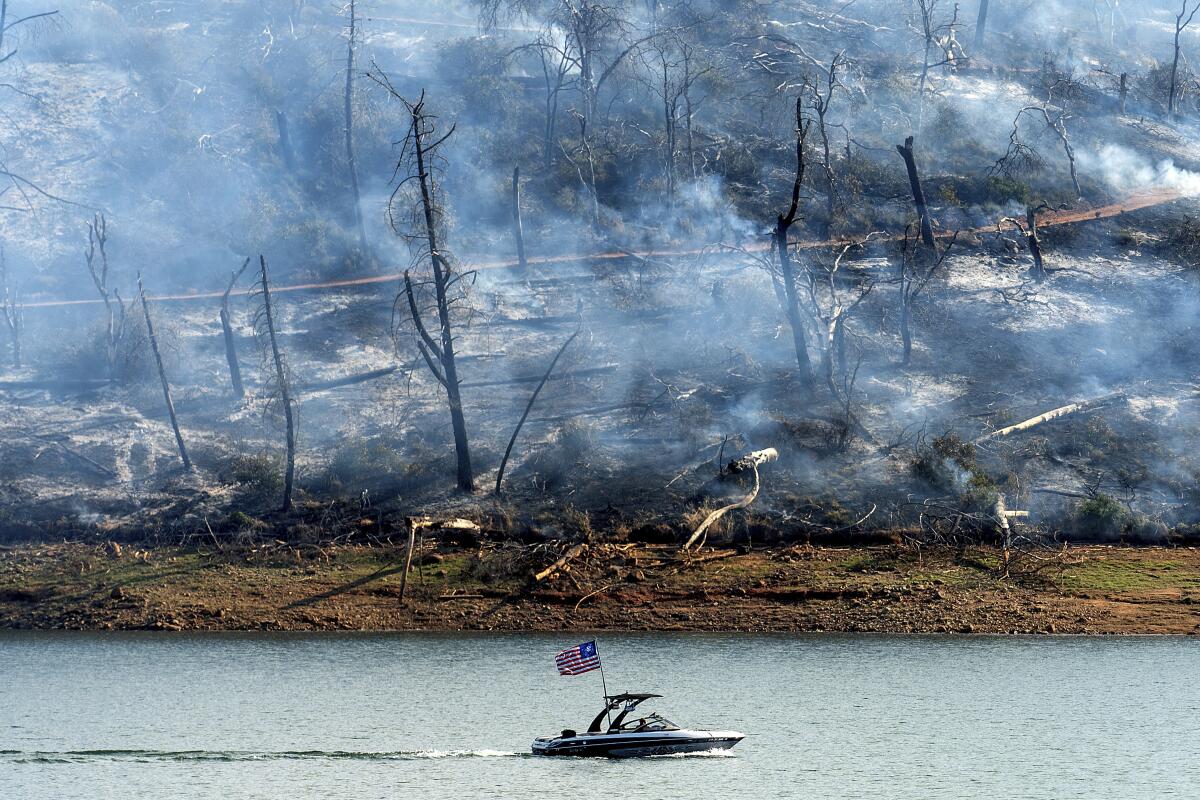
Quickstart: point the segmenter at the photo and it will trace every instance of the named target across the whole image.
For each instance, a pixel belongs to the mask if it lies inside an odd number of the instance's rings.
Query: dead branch
[[[555,560],[552,564],[535,574],[532,579],[534,583],[538,583],[544,580],[551,575],[565,567],[569,562],[589,551],[587,543],[579,543],[570,547],[562,556]]]
[[[577,328],[575,332],[568,338],[555,354],[541,380],[531,396],[515,428],[506,448],[504,455],[500,463],[495,484],[495,494],[500,495],[504,472],[513,447],[522,428],[540,392],[545,385],[558,361],[569,345],[573,342],[580,332],[581,328]]]

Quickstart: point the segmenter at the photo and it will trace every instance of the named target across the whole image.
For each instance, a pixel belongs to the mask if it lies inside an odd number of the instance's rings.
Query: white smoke
[[[1100,175],[1111,189],[1124,194],[1149,189],[1174,189],[1186,195],[1200,195],[1200,173],[1177,167],[1172,159],[1167,158],[1155,162],[1145,156],[1120,145],[1107,144],[1100,149],[1099,153],[1081,152],[1078,157],[1081,170]]]

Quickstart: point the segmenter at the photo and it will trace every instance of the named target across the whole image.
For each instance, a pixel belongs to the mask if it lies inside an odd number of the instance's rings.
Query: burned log
[[[735,474],[749,470],[753,471],[754,481],[753,488],[747,495],[737,502],[724,506],[710,513],[684,544],[682,549],[686,551],[698,540],[703,536],[712,525],[726,514],[731,511],[747,507],[756,499],[760,489],[760,479],[758,467],[763,464],[776,460],[779,454],[775,448],[767,448],[762,450],[753,452],[731,462],[728,466],[729,472]]]
[[[587,552],[589,546],[585,543],[577,543],[569,548],[562,556],[555,560],[552,564],[535,574],[532,579],[534,583],[538,583],[567,566],[569,562]]]
[[[1098,407],[1112,401],[1126,396],[1125,391],[1116,391],[1094,399],[1076,402],[1062,406],[1015,424],[984,434],[976,439],[974,443],[980,443],[991,439],[1003,437],[1027,430],[1043,423],[1071,414]]]

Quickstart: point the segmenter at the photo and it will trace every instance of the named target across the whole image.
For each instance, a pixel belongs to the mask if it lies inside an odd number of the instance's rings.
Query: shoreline
[[[916,552],[902,546],[762,548],[747,552],[714,550],[681,558],[674,547],[595,545],[593,558],[531,584],[526,564],[508,574],[512,552],[448,549],[417,553],[403,604],[400,600],[401,551],[382,547],[314,548],[321,556],[293,548],[218,553],[195,548],[140,548],[110,544],[17,545],[0,551],[0,630],[298,631],[425,632],[487,631],[544,632],[662,631],[774,633],[1200,635],[1200,548],[1081,546],[1066,549],[1055,569],[1000,576],[996,549]]]

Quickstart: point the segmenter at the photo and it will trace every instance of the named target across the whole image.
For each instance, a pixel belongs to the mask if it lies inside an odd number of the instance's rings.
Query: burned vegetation
[[[994,549],[996,575],[1039,575],[1074,543],[1196,544],[1200,539],[1199,230],[1196,205],[1200,85],[1186,54],[1200,47],[1192,3],[988,2],[585,2],[480,0],[409,8],[392,19],[380,3],[350,2],[340,13],[306,2],[226,3],[215,20],[200,2],[62,10],[9,1],[0,17],[0,88],[12,107],[0,126],[4,229],[0,263],[0,543],[64,538],[323,554],[336,543],[423,550],[416,537],[479,552],[478,562],[539,586],[624,545],[739,548],[885,544],[910,551]]]

